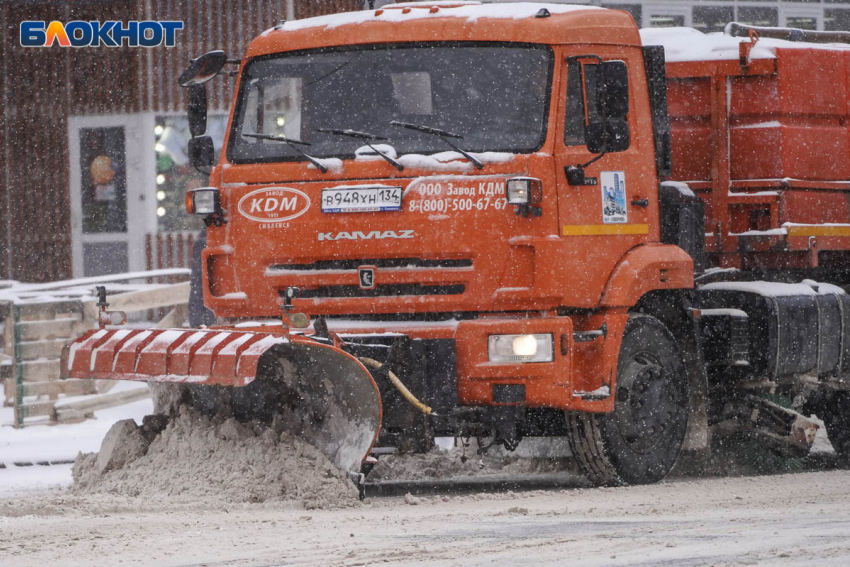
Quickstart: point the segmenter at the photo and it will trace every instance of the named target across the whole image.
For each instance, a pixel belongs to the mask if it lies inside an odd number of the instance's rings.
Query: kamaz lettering
[[[329,241],[348,240],[371,240],[394,239],[411,239],[415,237],[415,232],[412,230],[403,230],[399,231],[371,231],[367,233],[361,231],[333,233],[333,232],[318,233],[318,240],[322,241],[331,240]]]

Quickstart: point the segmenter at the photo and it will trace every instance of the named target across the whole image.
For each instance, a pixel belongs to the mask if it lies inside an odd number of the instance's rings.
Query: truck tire
[[[830,442],[838,455],[843,459],[850,459],[850,393],[844,392],[839,392],[833,396],[824,407],[822,412],[822,416]]]
[[[595,414],[571,411],[567,416],[571,450],[587,477],[596,485],[650,484],[663,479],[675,465],[684,440],[688,422],[689,404],[688,380],[682,354],[674,337],[660,321],[651,316],[634,314],[630,316],[624,332],[617,369],[615,408],[611,414]]]

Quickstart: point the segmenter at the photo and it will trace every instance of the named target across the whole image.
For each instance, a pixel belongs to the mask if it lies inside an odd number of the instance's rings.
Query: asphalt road
[[[80,498],[49,491],[0,504],[0,565],[207,565],[211,566],[316,565],[421,565],[425,566],[482,565],[686,565],[850,565],[850,471],[840,469],[761,477],[693,479],[682,478],[652,486],[600,489],[576,488],[573,481],[560,481],[560,486],[524,485],[535,490],[513,491],[498,483],[464,487],[460,494],[438,487],[420,486],[419,495],[375,496],[352,509],[307,511],[283,504],[229,506],[210,501],[192,503],[144,502],[104,495]],[[387,493],[405,491],[399,484]],[[511,487],[523,488],[522,478]]]

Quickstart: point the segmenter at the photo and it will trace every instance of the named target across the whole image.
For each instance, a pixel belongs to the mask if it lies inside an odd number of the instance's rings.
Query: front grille
[[[269,266],[269,272],[286,270],[291,271],[351,270],[355,270],[359,267],[366,265],[381,268],[432,268],[436,269],[445,268],[463,268],[472,266],[472,259],[449,259],[437,260],[417,258],[390,258],[388,259],[360,259],[338,260],[322,260],[304,264],[277,264]]]
[[[373,297],[447,295],[459,295],[464,293],[466,286],[462,284],[442,285],[398,284],[392,285],[379,285],[372,289],[363,289],[357,286],[346,285],[340,286],[322,286],[311,289],[302,289],[300,297],[312,299],[331,298],[356,298]],[[280,290],[281,298],[286,290]]]

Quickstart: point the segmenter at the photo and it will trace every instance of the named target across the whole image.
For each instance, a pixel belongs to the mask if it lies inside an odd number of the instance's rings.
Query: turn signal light
[[[221,210],[220,194],[218,189],[210,187],[203,187],[187,191],[186,196],[186,209],[189,214],[208,216],[220,212]]]
[[[542,183],[539,179],[528,177],[517,177],[508,180],[506,184],[506,199],[509,205],[517,206],[517,215],[530,216],[541,216],[543,210],[538,206],[542,201]]]

